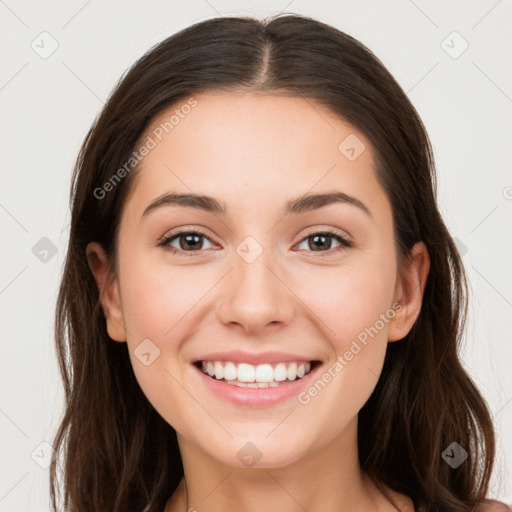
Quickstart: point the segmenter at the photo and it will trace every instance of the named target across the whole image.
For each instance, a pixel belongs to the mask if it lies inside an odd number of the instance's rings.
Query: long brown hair
[[[162,41],[140,58],[121,80],[85,138],[74,170],[70,197],[72,208],[69,243],[55,315],[56,346],[67,406],[54,440],[55,455],[50,470],[51,503],[56,510],[60,500],[67,511],[162,511],[184,474],[175,431],[151,406],[139,386],[131,366],[126,344],[110,341],[97,287],[86,260],[86,245],[93,240],[102,243],[114,270],[120,214],[137,166],[105,193],[98,192],[132,157],[149,122],[164,109],[209,89],[240,90],[286,94],[319,102],[358,129],[371,143],[377,160],[377,176],[392,205],[396,251],[402,269],[415,242],[424,241],[430,254],[431,265],[419,318],[404,340],[388,345],[383,371],[372,395],[359,413],[358,440],[361,467],[376,481],[411,497],[418,511],[469,511],[486,496],[494,455],[494,433],[487,405],[463,367],[458,356],[467,310],[467,283],[461,258],[437,208],[435,170],[430,142],[421,120],[403,90],[369,49],[352,37],[324,23],[305,16],[285,14],[262,20],[246,17],[221,17],[197,23]],[[442,452],[454,441],[468,452],[468,459],[455,470],[443,460]]]

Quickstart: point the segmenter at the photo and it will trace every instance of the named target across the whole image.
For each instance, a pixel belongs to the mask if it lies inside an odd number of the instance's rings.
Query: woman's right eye
[[[161,246],[175,254],[184,255],[191,255],[190,253],[198,252],[205,247],[202,247],[202,239],[207,240],[213,245],[210,239],[204,234],[198,231],[180,231],[164,238],[159,244]],[[177,243],[178,247],[172,245],[172,243]]]

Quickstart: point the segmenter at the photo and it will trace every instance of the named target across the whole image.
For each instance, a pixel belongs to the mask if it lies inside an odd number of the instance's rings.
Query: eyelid
[[[212,238],[207,231],[200,227],[196,226],[185,226],[174,229],[170,232],[165,234],[159,239],[159,243],[169,239],[177,235],[181,235],[185,233],[195,233],[200,234],[209,239],[212,243],[216,243]]]
[[[306,233],[301,236],[300,242],[306,238],[315,234],[319,234],[323,233],[331,235],[335,235],[339,236],[347,241],[352,243],[352,239],[351,235],[347,232],[338,228],[330,227],[324,227],[324,228],[316,226],[312,226],[311,228],[305,228],[307,229]]]

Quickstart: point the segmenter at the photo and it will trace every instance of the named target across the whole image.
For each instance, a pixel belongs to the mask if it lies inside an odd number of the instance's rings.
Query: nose
[[[235,253],[233,260],[233,268],[223,280],[222,290],[219,295],[220,305],[218,309],[220,320],[224,325],[237,325],[249,335],[256,335],[273,326],[289,324],[295,313],[295,303],[296,297],[286,282],[286,277],[277,264],[271,262],[270,251],[265,251],[254,261],[248,262]]]

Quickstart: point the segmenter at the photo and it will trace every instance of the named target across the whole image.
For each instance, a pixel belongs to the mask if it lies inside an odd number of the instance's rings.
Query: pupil
[[[330,247],[330,243],[325,242],[329,237],[325,235],[315,235],[313,236],[314,244],[311,248],[311,244],[310,243],[310,248],[317,250],[318,248],[322,248],[322,244],[323,245],[327,246],[323,248],[329,249]]]
[[[185,246],[186,245],[187,245],[192,248],[194,248],[194,241],[191,242],[193,243],[188,242],[192,239],[196,240],[195,241],[196,246],[198,245],[200,246],[200,240],[201,235],[195,234],[190,234],[182,237],[182,238],[186,240]],[[185,250],[188,250],[188,248],[185,248]]]

